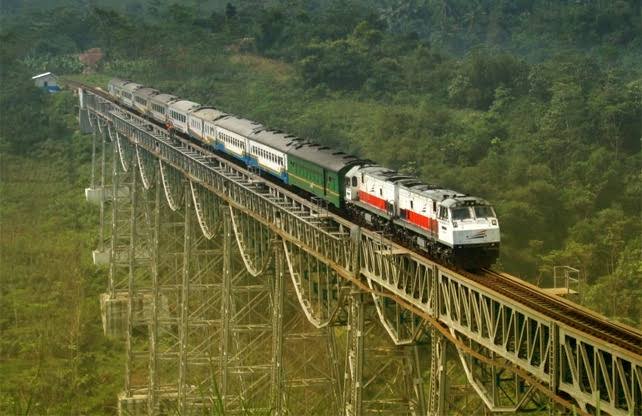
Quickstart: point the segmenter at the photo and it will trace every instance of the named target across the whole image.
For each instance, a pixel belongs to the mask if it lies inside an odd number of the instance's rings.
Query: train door
[[[431,201],[432,209],[430,217],[430,230],[432,234],[436,237],[438,236],[438,220],[437,205],[436,201],[433,200]]]
[[[326,169],[322,169],[323,181],[323,194],[326,198],[327,200],[328,186],[329,186],[328,181],[329,178],[328,177]]]
[[[345,201],[353,201],[358,199],[359,183],[359,177],[358,173],[359,167],[355,166],[345,173],[344,179],[345,191]]]
[[[451,246],[454,244],[452,226],[451,222],[448,208],[438,205],[438,227],[439,225],[438,234],[438,240]]]

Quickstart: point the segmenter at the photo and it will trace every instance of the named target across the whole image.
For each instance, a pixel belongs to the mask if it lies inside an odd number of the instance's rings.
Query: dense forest
[[[78,371],[78,366],[97,368],[96,378],[112,378],[119,349],[100,340],[95,296],[103,282],[88,262],[89,248],[94,243],[93,210],[83,205],[80,192],[88,178],[89,144],[75,132],[73,98],[67,93],[49,97],[34,88],[29,77],[44,70],[75,77],[104,86],[111,76],[128,78],[322,142],[439,184],[480,196],[494,203],[502,226],[502,253],[498,267],[542,285],[549,285],[554,265],[578,267],[584,280],[582,303],[611,317],[639,327],[642,323],[642,7],[639,1],[461,0],[333,0],[215,1],[169,2],[158,0],[97,2],[86,0],[52,1],[3,1],[0,24],[0,70],[4,88],[0,92],[0,145],[2,161],[0,197],[2,298],[0,302],[2,392],[13,392],[0,401],[2,409],[38,409],[38,400],[58,400],[54,413],[111,412],[107,404],[115,394],[103,392],[85,408],[79,408],[70,394],[57,392],[54,385],[43,385],[35,397],[27,394],[29,384],[44,380],[43,371]],[[78,53],[99,46],[106,56],[92,72],[78,62]],[[65,350],[39,342],[47,331],[55,331]],[[95,297],[78,299],[74,305],[58,298],[63,293]],[[32,369],[25,360],[40,360],[44,365]],[[18,322],[34,321],[29,331]],[[66,315],[78,320],[73,325],[63,320]],[[61,307],[55,314],[49,313],[53,304]],[[74,386],[90,381],[73,379]]]

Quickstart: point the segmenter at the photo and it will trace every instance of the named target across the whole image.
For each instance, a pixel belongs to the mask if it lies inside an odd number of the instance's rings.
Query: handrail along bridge
[[[388,414],[427,415],[533,411],[576,414],[642,415],[642,334],[508,275],[487,269],[476,274],[459,272],[425,258],[372,231],[360,227],[202,147],[178,136],[114,103],[102,90],[67,80],[78,91],[80,131],[93,134],[91,187],[85,193],[100,206],[100,239],[93,261],[108,266],[108,290],[100,297],[105,333],[124,337],[126,348],[126,378],[118,403],[120,414],[252,414],[256,411],[278,415],[345,415]]]

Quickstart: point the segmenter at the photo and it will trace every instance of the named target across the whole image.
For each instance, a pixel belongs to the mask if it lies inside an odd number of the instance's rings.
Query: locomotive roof
[[[331,171],[338,172],[345,168],[361,162],[358,158],[340,151],[334,150],[324,146],[299,139],[300,141],[292,146],[288,151],[288,156],[289,154],[320,166]]]
[[[358,171],[368,174],[368,175],[387,182],[405,184],[412,187],[412,184],[418,184],[421,182],[419,180],[411,176],[402,174],[398,172],[391,169],[375,165],[373,166],[369,166],[361,169]]]
[[[192,116],[199,118],[206,121],[213,121],[219,118],[228,115],[223,112],[212,107],[202,107],[192,112]]]
[[[170,94],[162,93],[151,97],[151,100],[158,103],[165,104],[165,105],[178,99],[179,98],[175,96]]]
[[[300,142],[302,140],[295,136],[286,134],[277,130],[259,129],[261,130],[256,130],[248,137],[254,141],[266,145],[284,153],[289,151],[292,146]]]
[[[174,102],[170,103],[169,107],[171,108],[185,113],[193,110],[196,108],[200,107],[200,104],[198,103],[186,100],[179,100]]]
[[[229,115],[216,120],[215,125],[223,128],[227,130],[240,135],[247,138],[254,132],[260,129],[264,128],[261,124],[250,120],[244,119]]]
[[[452,195],[447,199],[442,202],[442,206],[449,207],[447,208],[463,206],[486,205],[491,205],[487,201],[482,198],[460,194],[458,195]]]
[[[155,89],[148,87],[143,87],[137,90],[136,89],[135,95],[148,98],[159,94],[159,91]]]
[[[402,186],[406,188],[410,191],[414,193],[424,194],[427,191],[432,191],[438,189],[439,189],[439,187],[434,185],[431,185],[421,182],[418,178],[416,183],[405,184]]]

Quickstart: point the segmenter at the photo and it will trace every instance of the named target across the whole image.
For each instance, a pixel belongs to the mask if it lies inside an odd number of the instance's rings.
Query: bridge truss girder
[[[124,171],[128,173],[127,155],[134,154],[138,158],[157,160],[158,172],[168,206],[174,210],[191,193],[195,222],[208,239],[216,227],[203,218],[228,217],[225,241],[236,239],[234,255],[229,244],[223,262],[235,259],[246,278],[223,277],[221,330],[218,366],[220,385],[229,386],[230,375],[241,375],[242,366],[230,372],[231,349],[236,345],[237,358],[253,350],[234,343],[243,328],[266,332],[255,339],[271,340],[272,352],[266,356],[265,377],[283,387],[288,356],[283,355],[286,323],[277,319],[285,309],[286,285],[276,282],[287,269],[303,315],[317,329],[329,334],[346,334],[344,380],[336,381],[341,367],[334,351],[342,348],[329,341],[330,391],[341,390],[343,412],[363,414],[366,383],[362,376],[365,354],[363,326],[377,318],[397,349],[431,344],[430,390],[424,399],[419,358],[405,360],[407,387],[405,392],[408,414],[442,414],[455,408],[446,404],[447,376],[454,367],[446,364],[451,342],[468,382],[491,411],[526,410],[549,401],[550,407],[572,409],[571,398],[579,407],[578,412],[589,411],[594,405],[614,416],[639,411],[641,392],[641,358],[575,329],[550,321],[547,317],[461,277],[451,271],[400,248],[381,235],[357,228],[220,158],[209,155],[190,143],[173,140],[161,129],[91,93],[82,92],[81,119],[93,120],[93,128],[106,127],[114,150],[114,167],[117,155]],[[268,405],[287,409],[286,392],[273,389],[265,394]],[[251,310],[259,304],[273,312],[261,323],[241,323],[241,317],[256,316]],[[123,233],[112,223],[111,245],[116,248]],[[117,197],[119,184],[127,184],[113,168],[111,180]],[[316,265],[319,271],[303,277],[302,265]],[[111,204],[113,218],[121,218],[118,197]],[[271,241],[282,240],[283,251],[276,255]],[[247,387],[240,388],[238,398],[244,407]],[[110,273],[110,287],[120,287],[115,273]],[[121,257],[111,254],[110,271]],[[234,284],[246,292],[235,298]],[[280,269],[279,259],[285,259],[287,267]],[[410,356],[391,352],[387,357]],[[149,182],[143,173],[140,182]]]

